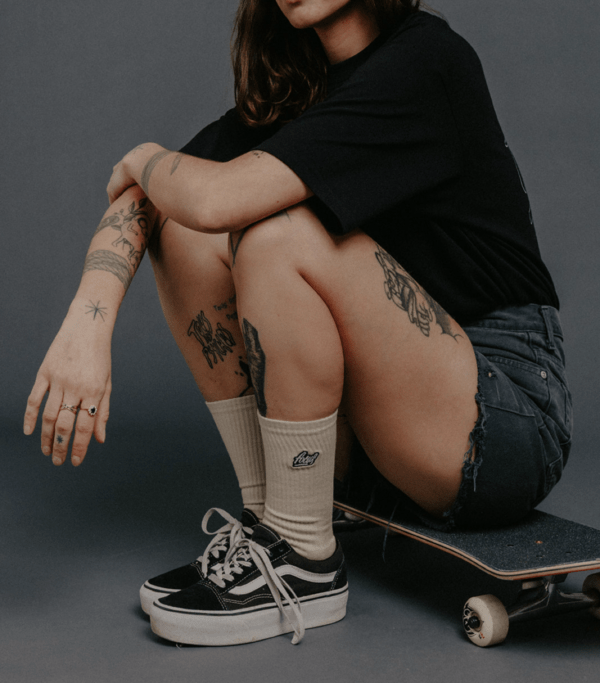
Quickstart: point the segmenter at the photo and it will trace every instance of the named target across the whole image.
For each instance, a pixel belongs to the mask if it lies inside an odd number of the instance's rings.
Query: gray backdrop
[[[230,470],[198,394],[161,315],[149,263],[144,262],[125,300],[115,332],[113,358],[114,392],[106,446],[92,448],[85,465],[77,471],[67,465],[57,473],[39,451],[39,430],[27,440],[20,433],[23,409],[36,372],[76,289],[89,239],[107,205],[105,188],[113,164],[134,145],[150,140],[175,149],[232,105],[229,35],[236,0],[3,0],[0,11],[1,88],[2,244],[1,356],[3,388],[0,397],[2,460],[8,466],[1,508],[8,541],[8,574],[20,573],[23,561],[34,562],[40,547],[51,553],[58,567],[88,547],[95,558],[103,547],[126,553],[134,536],[152,544],[152,531],[164,540],[187,514],[195,518],[181,533],[197,529],[201,512],[224,496],[236,501]],[[598,139],[600,48],[600,5],[594,0],[502,0],[437,0],[433,3],[480,53],[504,131],[519,162],[531,197],[542,253],[555,280],[561,301],[570,379],[575,405],[576,430],[571,462],[560,485],[543,505],[545,509],[591,525],[600,525],[597,446],[599,434],[597,342],[600,326],[597,274],[600,255],[600,147]],[[36,614],[26,611],[19,638],[30,641]],[[67,680],[59,666],[46,680]],[[9,659],[16,681],[25,671]],[[420,675],[434,681],[437,670],[422,670]],[[72,615],[63,613],[63,622],[72,624]],[[208,482],[204,497],[196,494]]]

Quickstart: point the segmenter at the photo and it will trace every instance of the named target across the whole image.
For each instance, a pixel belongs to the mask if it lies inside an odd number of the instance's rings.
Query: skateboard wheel
[[[589,609],[593,616],[600,619],[600,573],[596,573],[588,576],[584,581],[582,591],[588,597],[595,600],[595,604]]]
[[[476,645],[480,647],[488,647],[503,642],[507,637],[509,626],[509,620],[507,612],[501,601],[493,595],[483,595],[470,598],[465,605],[463,612],[463,627],[468,638]]]

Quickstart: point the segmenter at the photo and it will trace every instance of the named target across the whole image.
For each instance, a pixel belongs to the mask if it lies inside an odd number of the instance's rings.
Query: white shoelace
[[[204,576],[207,575],[210,558],[217,559],[220,553],[226,550],[228,543],[230,548],[237,544],[238,541],[252,534],[252,528],[242,526],[241,521],[237,520],[225,511],[219,508],[212,508],[207,511],[202,521],[202,528],[203,532],[214,537],[208,545],[202,555],[196,559],[201,562],[201,571]],[[215,531],[208,531],[208,521],[215,512],[225,519],[228,523]]]
[[[305,628],[299,600],[292,588],[277,574],[271,563],[268,549],[245,537],[238,537],[237,542],[231,546],[223,563],[214,566],[208,579],[221,588],[225,588],[226,582],[234,580],[236,574],[240,574],[254,562],[264,578],[280,611],[289,622],[294,632],[291,644],[297,644],[304,638]],[[291,617],[284,608],[284,603],[290,604],[292,614]]]

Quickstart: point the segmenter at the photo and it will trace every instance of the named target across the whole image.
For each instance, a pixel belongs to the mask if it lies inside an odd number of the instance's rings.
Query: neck
[[[368,15],[360,4],[352,2],[338,13],[314,28],[321,42],[330,63],[335,64],[350,58],[364,49],[378,36],[380,32],[374,19]]]

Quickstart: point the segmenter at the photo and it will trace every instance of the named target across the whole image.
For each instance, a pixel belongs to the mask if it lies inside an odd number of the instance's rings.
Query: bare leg
[[[238,322],[234,287],[228,261],[226,235],[210,236],[192,232],[169,220],[164,226],[159,239],[153,242],[152,256],[160,299],[168,324],[216,423],[235,470],[244,506],[261,518],[264,509],[265,489],[264,452],[242,337]]]
[[[236,296],[227,253],[227,235],[208,235],[194,232],[168,220],[160,234],[160,239],[152,253],[152,260],[160,299],[164,314],[175,340],[188,365],[201,392],[206,401],[219,401],[251,393],[250,380],[242,336],[237,318]]]
[[[387,255],[368,237],[360,232],[339,238],[328,233],[307,206],[301,205],[249,228],[238,245],[233,271],[242,323],[248,344],[263,355],[263,362],[253,366],[253,377],[259,403],[267,417],[277,420],[310,421],[330,415],[338,406],[344,393],[350,423],[370,458],[385,477],[430,513],[441,514],[450,507],[459,489],[464,458],[469,446],[469,435],[477,419],[477,367],[472,346],[460,327]]]

